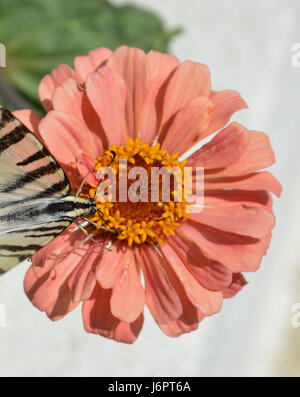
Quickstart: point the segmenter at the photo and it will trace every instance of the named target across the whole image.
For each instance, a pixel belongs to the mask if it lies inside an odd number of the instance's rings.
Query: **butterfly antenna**
[[[90,170],[84,178],[80,186],[77,191],[76,196],[76,197],[79,196],[86,181],[89,176],[93,173],[97,166],[99,162],[100,161],[97,161],[93,168]],[[112,153],[113,157],[109,164],[108,165],[106,169],[107,171],[107,169],[111,164],[114,160],[116,156],[116,153],[113,151],[109,151]],[[98,184],[95,192],[96,194],[97,188],[98,190],[99,185],[102,181],[103,177],[102,177]],[[95,196],[95,194],[94,194],[93,199]]]
[[[79,196],[85,183],[87,179],[92,173],[95,169],[98,164],[98,161],[94,166],[88,173],[83,180],[80,186],[77,191],[76,196],[76,197]]]

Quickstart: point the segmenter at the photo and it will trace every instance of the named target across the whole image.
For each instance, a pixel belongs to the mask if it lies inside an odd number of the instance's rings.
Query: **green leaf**
[[[122,44],[141,48],[146,51],[152,49],[163,52],[167,51],[169,43],[173,36],[178,33],[178,29],[171,31],[166,29],[161,19],[152,12],[131,5],[115,6],[106,0],[0,0],[0,41],[6,46],[7,56],[7,66],[4,70],[4,76],[11,83],[30,101],[37,105],[39,102],[37,94],[38,85],[41,78],[59,64],[64,63],[73,65],[74,56],[86,54],[90,50],[101,46],[105,46],[113,50]]]

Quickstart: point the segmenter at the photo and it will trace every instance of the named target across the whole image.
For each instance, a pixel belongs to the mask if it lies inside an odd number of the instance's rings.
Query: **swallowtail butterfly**
[[[94,198],[87,199],[72,194],[69,180],[60,166],[39,140],[18,120],[7,110],[0,106],[0,274],[4,273],[26,258],[30,256],[57,236],[77,218],[84,215],[93,214],[98,210]]]

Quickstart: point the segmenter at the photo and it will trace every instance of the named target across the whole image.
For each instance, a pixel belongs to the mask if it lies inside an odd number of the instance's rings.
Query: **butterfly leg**
[[[101,244],[93,238],[93,235],[88,233],[84,228],[79,222],[76,221],[78,220],[74,220],[74,222],[77,226],[77,227],[81,229],[83,233],[87,236],[88,239],[85,239],[84,242],[90,240],[94,242],[96,244],[100,246],[105,248],[105,245]]]
[[[101,225],[99,225],[96,223],[83,216],[80,217],[80,218],[92,224],[97,228],[99,229],[99,228],[107,232],[108,231],[113,233],[114,237],[116,237],[120,234],[117,230],[112,227],[108,226],[108,222],[104,220],[102,216],[100,217],[103,219],[104,223]],[[98,209],[97,211],[100,213],[101,213]]]
[[[98,224],[83,216],[80,217],[80,218],[96,227],[96,228],[101,229],[105,231],[109,231],[112,229],[105,227],[106,223],[103,224],[105,225],[98,225]]]

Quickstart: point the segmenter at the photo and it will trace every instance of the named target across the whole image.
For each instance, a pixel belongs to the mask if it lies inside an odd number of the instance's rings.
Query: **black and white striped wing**
[[[67,195],[71,192],[70,184],[63,170],[38,139],[19,121],[7,110],[0,106],[0,273],[5,272],[36,251],[50,241],[68,226],[72,222],[67,217],[46,214],[41,211],[39,216],[37,211]]]

